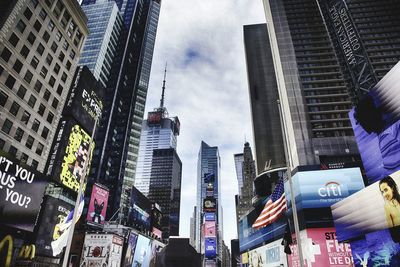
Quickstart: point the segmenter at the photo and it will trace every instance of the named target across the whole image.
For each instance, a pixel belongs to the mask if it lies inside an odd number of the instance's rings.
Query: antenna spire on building
[[[164,104],[165,90],[166,77],[167,69],[167,61],[165,65],[164,76],[162,89],[162,93],[160,103],[160,108],[164,108]]]

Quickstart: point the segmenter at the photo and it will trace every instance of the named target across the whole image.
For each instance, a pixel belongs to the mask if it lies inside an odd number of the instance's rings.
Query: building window
[[[29,53],[29,49],[24,45],[21,50],[20,54],[26,59]]]
[[[12,127],[13,123],[8,119],[7,118],[3,124],[2,129],[3,133],[4,131],[6,134],[10,134],[9,133]]]
[[[55,79],[52,75],[49,80],[49,84],[52,88],[55,84]]]
[[[34,29],[38,32],[40,32],[41,26],[41,24],[37,19],[34,25]]]
[[[38,0],[31,0],[30,3],[31,6],[35,9],[36,8],[38,4]]]
[[[63,61],[65,57],[64,53],[62,52],[60,52],[59,57],[58,57],[61,62],[63,62]]]
[[[43,96],[43,98],[47,101],[48,101],[51,95],[50,91],[46,90]]]
[[[47,16],[47,14],[43,8],[42,8],[39,14],[39,17],[43,20],[45,20]]]
[[[20,73],[21,70],[23,65],[22,66],[21,60],[20,62],[17,58],[14,64],[13,69],[18,73]]]
[[[49,130],[47,127],[43,127],[43,129],[41,135],[45,140],[46,140],[48,136]]]
[[[64,71],[61,77],[61,79],[65,84],[67,77],[67,75]]]
[[[34,88],[36,92],[40,93],[42,86],[42,84],[38,79],[35,84]]]
[[[24,11],[24,14],[25,18],[29,21],[32,16],[32,13],[30,9],[29,8],[25,8],[27,9]]]
[[[75,53],[73,50],[71,50],[69,56],[70,54],[70,58],[73,59],[74,59],[76,54]]]
[[[51,50],[55,53],[58,47],[56,43],[54,41],[51,46]]]
[[[36,132],[38,131],[40,124],[39,120],[35,119],[34,120],[34,121],[32,125],[32,128],[31,129]]]
[[[35,104],[37,100],[35,96],[31,95],[28,101],[28,105],[32,108],[34,108]]]
[[[41,103],[38,109],[38,114],[42,116],[43,116],[43,115],[45,111],[45,106],[42,104]]]
[[[17,96],[22,99],[24,99],[25,95],[27,91],[27,89],[23,86],[21,84],[17,92]]]
[[[38,161],[34,160],[32,160],[31,167],[35,169],[39,168],[38,167]]]
[[[49,33],[46,31],[43,33],[43,40],[47,43],[49,41],[50,37]]]
[[[0,149],[3,150],[4,149],[5,141],[2,139],[0,139]]]
[[[18,127],[15,133],[14,138],[16,140],[20,142],[22,140],[24,133],[24,131],[20,128]]]
[[[21,155],[21,160],[20,158],[21,162],[27,163],[27,162],[29,158],[27,154],[23,153]]]
[[[10,110],[9,110],[12,115],[17,116],[18,112],[20,108],[20,105],[16,102],[14,101],[10,108]]]
[[[15,157],[17,152],[17,149],[13,146],[11,145],[9,149],[9,154]]]
[[[40,74],[43,78],[47,78],[46,77],[48,71],[47,68],[43,67],[42,68]]]
[[[39,63],[39,61],[37,57],[35,56],[34,56],[31,61],[30,65],[35,69],[36,69]]]
[[[58,85],[57,90],[57,92],[60,96],[62,94],[63,88],[61,85]]]
[[[57,74],[59,74],[60,69],[60,65],[56,63],[54,67],[54,72]]]
[[[71,17],[69,13],[66,11],[65,10],[62,18],[61,21],[61,26],[65,29]]]
[[[67,60],[66,65],[67,70],[70,70],[71,68],[71,63],[72,62],[68,61]]]
[[[52,107],[55,109],[57,109],[57,108],[59,101],[55,98],[54,98],[52,103]]]
[[[47,117],[47,121],[51,124],[52,123],[54,118],[54,114],[50,112],[49,112]]]
[[[0,106],[3,106],[4,107],[7,101],[8,97],[8,95],[4,92],[0,90]]]
[[[55,16],[56,16],[58,19],[64,9],[64,4],[63,6],[62,1],[57,1],[57,4],[55,6],[53,11]]]
[[[24,75],[24,80],[28,83],[30,83],[32,81],[33,75],[29,70],[27,70],[25,76]]]
[[[44,46],[40,43],[39,44],[36,51],[41,55],[43,55],[44,50],[45,50]]]
[[[16,81],[16,80],[13,76],[9,74],[9,75],[5,83],[5,84],[8,88],[12,90],[13,87]]]
[[[5,62],[8,62],[11,56],[11,51],[5,47],[4,48],[0,56]]]
[[[30,135],[29,135],[25,144],[26,147],[30,149],[32,148],[34,142],[34,138]]]
[[[16,28],[20,31],[19,32],[23,33],[26,27],[26,25],[21,19],[17,24]]]
[[[13,32],[9,39],[10,44],[11,44],[15,47],[16,47],[19,41],[19,39]]]
[[[36,39],[36,36],[31,32],[28,36],[27,41],[32,45],[33,45]]]
[[[21,122],[25,124],[25,125],[28,124],[31,114],[26,111],[25,110],[21,118]]]
[[[37,153],[40,157],[41,156],[44,148],[44,145],[40,143],[38,143],[36,150],[36,155]]]
[[[46,63],[49,65],[51,65],[53,58],[49,53],[46,58]]]
[[[60,31],[57,31],[55,38],[57,41],[61,41],[62,35]]]
[[[63,44],[63,48],[67,51],[69,47],[69,45],[67,41],[65,40]]]
[[[51,32],[54,30],[55,26],[52,20],[50,20],[48,24],[48,30]]]

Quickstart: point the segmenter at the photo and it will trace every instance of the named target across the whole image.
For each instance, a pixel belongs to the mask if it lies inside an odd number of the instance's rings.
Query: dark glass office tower
[[[285,158],[282,133],[278,105],[277,101],[279,97],[273,61],[266,24],[258,24],[254,25],[245,25],[243,29],[244,31],[244,40],[248,79],[251,108],[253,132],[254,139],[257,174],[260,174],[267,169],[285,166]]]
[[[161,2],[160,0],[127,0],[123,1],[115,1],[123,21],[122,30],[118,42],[118,47],[111,70],[106,92],[105,109],[96,138],[96,147],[89,181],[102,183],[110,189],[109,203],[107,211],[108,219],[114,215],[113,219],[125,224],[129,208],[129,198],[134,179],[138,153],[140,133],[144,112],[156,33]],[[97,1],[83,1],[83,5],[92,4]]]

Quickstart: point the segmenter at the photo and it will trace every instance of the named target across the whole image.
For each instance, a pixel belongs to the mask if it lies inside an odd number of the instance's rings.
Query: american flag
[[[265,204],[264,208],[252,226],[254,228],[258,229],[266,226],[274,222],[286,209],[286,200],[284,191],[284,187],[283,178],[281,178],[278,182],[270,198],[266,204]]]

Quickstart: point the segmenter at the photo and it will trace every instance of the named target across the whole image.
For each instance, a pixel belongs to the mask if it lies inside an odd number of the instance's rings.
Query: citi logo
[[[318,194],[322,197],[342,196],[342,192],[340,184],[336,182],[328,182],[322,187],[318,189]]]

